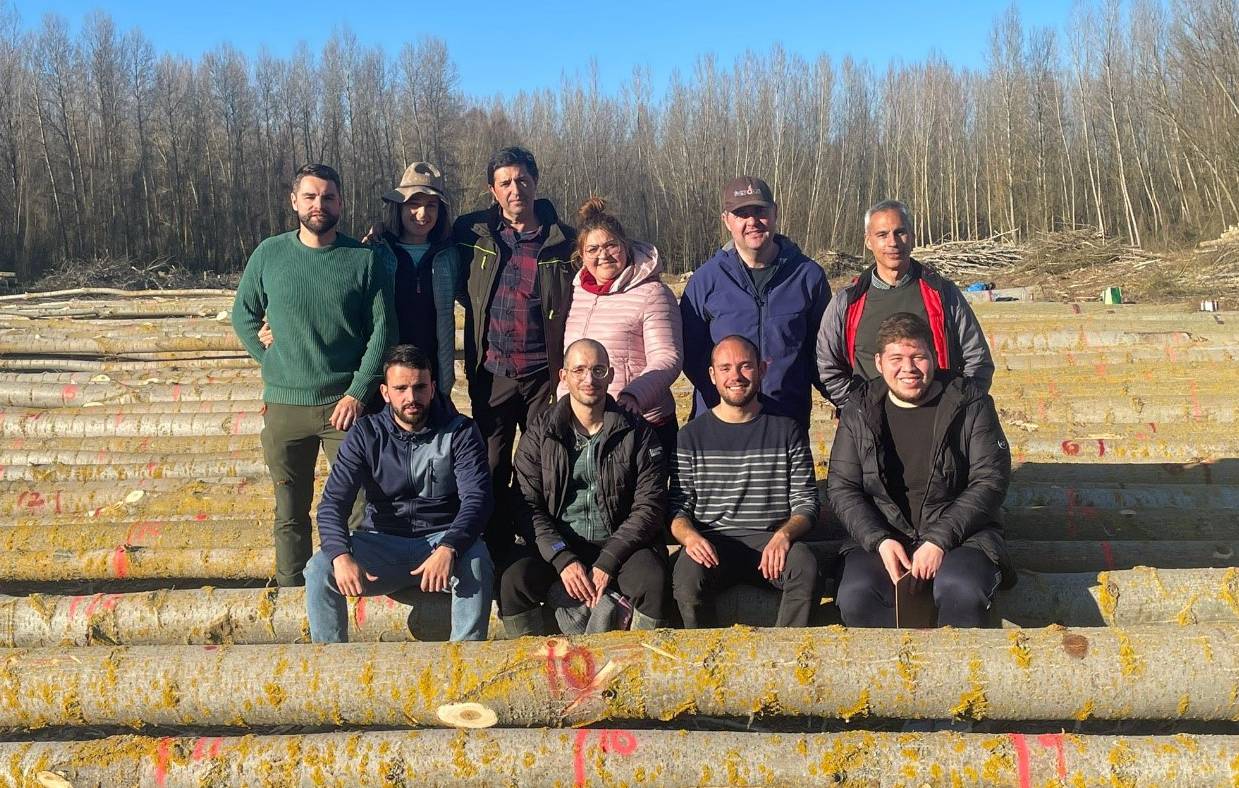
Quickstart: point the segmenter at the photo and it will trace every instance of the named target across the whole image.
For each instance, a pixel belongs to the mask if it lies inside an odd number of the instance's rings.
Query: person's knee
[[[303,573],[308,594],[325,590],[339,595],[338,589],[335,583],[333,562],[321,550],[316,552],[306,564]]]
[[[877,585],[878,579],[862,575],[851,576],[845,575],[836,592],[836,603],[845,626],[875,626],[891,615],[891,604],[885,599],[882,588]]]
[[[548,569],[553,574],[553,568],[543,562],[539,557],[525,556],[511,563],[502,573],[499,583],[499,600],[502,615],[513,615],[530,609],[544,602],[546,593]]]
[[[815,585],[818,572],[818,563],[815,554],[802,542],[792,544],[786,556],[784,568],[781,575],[785,585],[790,584],[798,586]]]
[[[682,602],[699,602],[705,593],[708,578],[706,568],[682,552],[677,558],[673,572],[672,580],[673,596],[675,600]]]
[[[939,609],[982,611],[990,606],[990,594],[994,584],[992,578],[983,578],[975,573],[940,571],[934,578],[933,591],[935,602]]]
[[[484,588],[493,588],[495,574],[493,561],[483,540],[478,539],[459,555],[454,571],[456,583],[456,594],[469,597]]]

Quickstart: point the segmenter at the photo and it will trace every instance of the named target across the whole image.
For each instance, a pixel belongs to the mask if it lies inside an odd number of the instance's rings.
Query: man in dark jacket
[[[811,387],[819,385],[813,350],[820,325],[830,299],[830,289],[822,268],[788,238],[777,234],[778,207],[767,184],[760,179],[742,176],[726,183],[722,191],[722,220],[733,239],[693,273],[681,299],[684,345],[684,373],[696,389],[692,417],[700,416],[721,401],[709,375],[710,355],[716,343],[731,335],[743,336],[756,346],[768,370],[763,383],[764,406],[769,413],[793,418],[808,429],[811,405]]]
[[[496,503],[495,514],[487,526],[485,538],[496,560],[502,562],[515,543],[511,516],[512,454],[517,426],[522,429],[553,403],[555,388],[550,372],[562,367],[564,323],[568,314],[575,272],[571,263],[576,231],[559,221],[553,204],[536,198],[539,171],[532,153],[513,146],[494,153],[487,166],[487,181],[494,203],[490,208],[459,217],[452,232],[468,282],[464,333],[465,365],[473,416],[486,442]]]
[[[559,580],[570,598],[592,610],[602,602],[609,588],[616,588],[634,606],[632,629],[652,629],[665,624],[664,602],[668,586],[665,547],[661,539],[666,513],[667,470],[660,443],[645,421],[617,405],[606,392],[614,374],[604,347],[592,339],[579,339],[568,347],[560,377],[570,392],[532,422],[521,438],[514,463],[519,490],[518,523],[526,541],[535,545],[538,554],[521,558],[504,571],[500,587],[500,611],[508,636],[541,633],[541,607],[554,583]]]
[[[826,311],[817,336],[817,371],[828,400],[841,409],[856,386],[879,375],[872,360],[880,349],[875,339],[879,324],[890,315],[906,311],[921,317],[930,326],[937,367],[970,378],[984,391],[988,391],[995,370],[988,344],[973,311],[955,284],[910,257],[915,241],[910,214],[905,203],[889,199],[871,207],[865,214],[865,246],[874,254],[875,264],[860,275],[854,283],[839,293]]]
[[[986,624],[993,594],[1002,581],[1015,582],[1001,531],[1000,512],[1011,474],[1011,454],[991,397],[972,381],[936,368],[932,331],[922,318],[909,313],[898,313],[885,319],[877,331],[879,350],[874,361],[880,377],[860,385],[842,414],[830,456],[827,490],[829,503],[851,536],[836,600],[847,626],[887,627],[895,625],[896,584],[931,584],[938,625],[978,627]]]
[[[380,413],[362,417],[347,434],[323,491],[318,513],[320,549],[306,566],[306,599],[311,638],[315,642],[347,642],[347,596],[386,595],[419,583],[422,592],[452,592],[451,640],[486,640],[494,585],[493,564],[480,534],[493,505],[483,442],[475,425],[435,392],[429,356],[412,345],[397,345],[387,355],[380,392],[389,406]],[[354,498],[363,487],[367,502],[361,527],[350,535],[346,522]]]

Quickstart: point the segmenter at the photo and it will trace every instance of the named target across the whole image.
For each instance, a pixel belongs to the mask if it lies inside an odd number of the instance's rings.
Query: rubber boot
[[[544,619],[541,607],[536,607],[530,610],[510,616],[502,616],[500,619],[503,625],[506,639],[511,639],[524,636],[540,636],[545,634]]]
[[[670,622],[665,619],[657,619],[643,614],[640,610],[634,609],[632,615],[630,630],[652,630],[662,628],[666,628],[670,626]]]

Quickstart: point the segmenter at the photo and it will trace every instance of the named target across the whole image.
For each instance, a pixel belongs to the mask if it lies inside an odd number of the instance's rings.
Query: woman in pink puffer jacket
[[[674,454],[677,425],[671,386],[681,372],[683,358],[681,317],[673,292],[659,278],[662,268],[657,249],[649,244],[628,239],[618,219],[605,211],[605,201],[593,196],[582,205],[577,216],[577,255],[583,267],[575,276],[572,302],[565,326],[564,347],[583,336],[598,341],[607,349],[615,375],[608,392],[620,405],[643,417],[653,426],[670,459]],[[568,393],[565,385],[560,383],[558,396]]]

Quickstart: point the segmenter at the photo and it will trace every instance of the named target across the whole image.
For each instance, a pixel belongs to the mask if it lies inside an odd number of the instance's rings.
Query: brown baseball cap
[[[434,165],[428,162],[415,162],[407,167],[402,176],[400,184],[394,189],[383,195],[385,201],[401,204],[407,201],[416,193],[432,194],[447,203],[443,176],[440,170]]]
[[[731,212],[747,206],[760,206],[769,208],[774,207],[775,203],[770,187],[764,180],[747,176],[740,176],[729,181],[722,187],[722,203],[724,211]]]

